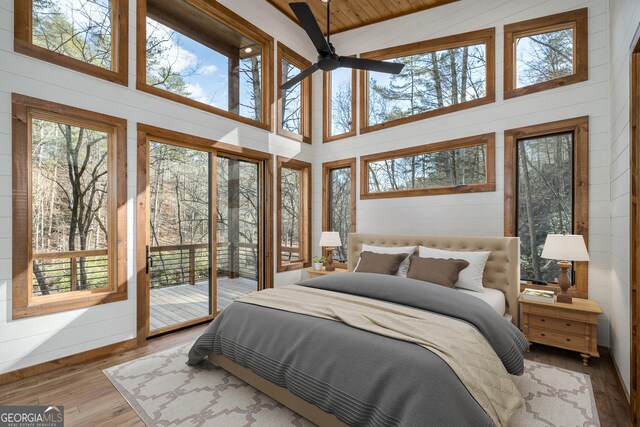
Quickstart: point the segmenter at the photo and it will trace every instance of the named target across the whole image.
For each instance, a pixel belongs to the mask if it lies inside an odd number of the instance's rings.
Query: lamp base
[[[572,264],[566,261],[562,261],[557,263],[558,266],[561,270],[560,275],[558,279],[558,284],[562,291],[556,297],[557,302],[572,304],[572,296],[568,292],[568,290],[571,286],[571,281],[568,274],[568,269],[572,268]]]
[[[335,271],[335,267],[333,265],[333,252],[335,248],[331,247],[327,247],[328,252],[327,257],[327,263],[325,269],[325,271]]]

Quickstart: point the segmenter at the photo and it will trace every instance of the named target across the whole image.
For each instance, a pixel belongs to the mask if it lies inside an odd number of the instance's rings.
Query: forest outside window
[[[101,78],[125,85],[128,79],[128,0],[15,0],[15,33],[14,47],[15,51]]]
[[[356,70],[352,70],[347,68],[339,68],[332,71],[323,73],[323,113],[324,117],[323,142],[329,142],[355,135],[356,87]]]
[[[492,102],[495,100],[495,29],[492,28],[438,39],[425,41],[363,54],[362,57],[405,64],[403,71],[397,75],[363,71],[361,75],[361,116],[360,125],[362,133],[373,131]]]
[[[481,135],[371,155],[361,157],[361,199],[401,197],[495,191],[495,134]]]
[[[13,319],[44,314],[126,299],[126,121],[116,118],[21,96],[13,95],[13,190],[14,194],[13,217],[13,253],[14,265],[13,288]]]
[[[277,162],[277,225],[278,257],[278,272],[298,269],[310,266],[311,250],[311,164],[297,160],[278,157]]]
[[[557,260],[548,260],[541,257],[547,234],[581,234],[588,243],[588,118],[580,118],[505,132],[505,235],[519,237],[521,242],[521,279],[532,282],[556,283],[559,276],[559,270],[556,264]],[[586,263],[576,263],[572,275],[576,294],[586,298],[587,288]]]
[[[578,10],[521,22],[505,26],[505,99],[588,80],[588,8]]]
[[[333,256],[335,265],[342,268],[347,268],[348,244],[348,234],[356,231],[356,184],[355,180],[356,166],[356,158],[340,160],[323,164],[323,202],[322,206],[323,212],[322,223],[323,231],[335,231],[339,232],[342,245],[335,250]]]
[[[266,129],[271,130],[271,109],[272,91],[271,72],[273,41],[268,35],[219,4],[214,5],[192,0],[180,0],[173,2],[165,2],[158,0],[139,0],[138,5],[138,39],[147,41],[138,45],[138,89]]]
[[[286,90],[280,89],[281,85],[313,64],[308,60],[282,44],[278,42],[278,96],[277,109],[278,121],[277,132],[282,135],[306,143],[311,143],[311,87],[312,81],[310,75],[301,82]]]

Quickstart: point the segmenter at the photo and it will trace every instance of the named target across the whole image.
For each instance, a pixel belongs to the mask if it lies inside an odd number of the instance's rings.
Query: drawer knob
[[[540,319],[540,322],[543,323],[547,320],[544,319]]]
[[[571,342],[571,339],[570,338],[566,338],[567,343],[568,342]]]
[[[545,333],[541,333],[540,335],[544,337],[545,335],[546,337]]]
[[[571,323],[566,323],[566,326],[569,327],[571,326]]]

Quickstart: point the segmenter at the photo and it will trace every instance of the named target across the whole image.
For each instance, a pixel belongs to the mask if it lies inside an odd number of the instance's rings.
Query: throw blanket
[[[493,349],[479,331],[469,324],[443,316],[373,299],[318,289],[294,285],[248,294],[237,301],[341,322],[355,328],[420,345],[441,357],[453,370],[472,395],[497,425],[506,426],[511,416],[524,402],[523,398]]]
[[[465,426],[491,427],[497,424],[479,404],[451,367],[433,350],[414,343],[362,330],[338,321],[245,303],[235,302],[217,316],[190,350],[188,364],[197,365],[210,353],[219,354],[330,413],[352,426]],[[498,356],[509,373],[519,375],[523,373],[523,353],[528,343],[518,329],[476,298],[444,287],[410,279],[363,273],[346,273],[326,276],[299,283],[303,287],[328,290],[341,294],[358,296],[440,314],[470,324],[481,333]],[[496,369],[504,369],[498,360]]]

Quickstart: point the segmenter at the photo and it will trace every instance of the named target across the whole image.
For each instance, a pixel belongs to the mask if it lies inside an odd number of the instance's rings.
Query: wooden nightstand
[[[327,271],[323,269],[324,270],[314,270],[313,268],[309,268],[305,270],[307,272],[308,278],[312,278],[324,275],[326,275],[338,273],[344,273],[349,271],[346,269],[337,268],[336,267],[334,271]]]
[[[583,363],[586,367],[590,357],[599,357],[597,346],[597,333],[598,317],[602,312],[597,302],[585,299],[573,298],[572,304],[554,302],[553,304],[524,300],[520,297],[519,301],[522,315],[522,330],[524,334],[531,343],[538,343],[579,352],[583,359]]]

